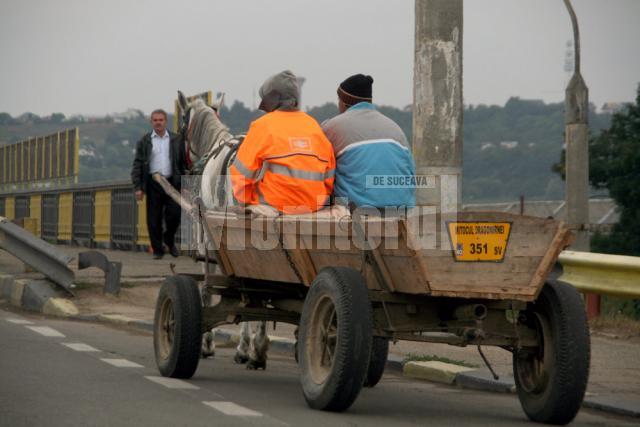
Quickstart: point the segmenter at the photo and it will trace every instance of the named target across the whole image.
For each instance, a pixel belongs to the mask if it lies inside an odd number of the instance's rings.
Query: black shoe
[[[180,255],[179,251],[175,245],[169,248],[169,253],[175,258],[179,256]]]
[[[163,254],[159,254],[155,253],[153,255],[153,259],[155,260],[159,260],[163,258]]]

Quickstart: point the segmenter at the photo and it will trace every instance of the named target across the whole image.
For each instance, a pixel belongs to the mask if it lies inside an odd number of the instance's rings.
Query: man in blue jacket
[[[322,123],[322,128],[334,148],[336,159],[336,168],[334,194],[337,203],[345,203],[379,208],[392,207],[411,207],[415,205],[415,185],[411,184],[415,171],[415,166],[406,137],[401,129],[395,122],[378,111],[372,103],[372,89],[373,77],[357,73],[343,81],[338,87],[339,108],[340,114]]]

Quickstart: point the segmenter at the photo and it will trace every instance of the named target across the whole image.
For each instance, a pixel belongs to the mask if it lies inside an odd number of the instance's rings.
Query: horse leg
[[[251,331],[250,327],[249,322],[242,322],[240,338],[239,343],[236,349],[236,353],[234,357],[234,362],[240,364],[246,363],[249,359],[249,350],[251,338]]]
[[[212,329],[204,333],[202,338],[201,353],[201,358],[214,357],[215,353],[214,330]]]
[[[266,370],[267,353],[270,343],[269,338],[266,333],[266,321],[261,321],[257,331],[251,339],[249,353],[249,360],[246,368],[255,370],[260,369]]]

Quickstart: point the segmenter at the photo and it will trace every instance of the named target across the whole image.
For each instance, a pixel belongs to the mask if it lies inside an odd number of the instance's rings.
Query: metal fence
[[[120,189],[115,189],[111,191],[111,241],[114,246],[120,248],[125,248],[135,241],[136,235],[136,223],[137,219],[136,212],[136,203],[133,188],[124,188]]]
[[[50,242],[55,242],[58,234],[58,206],[59,194],[44,194],[42,198],[42,238]]]
[[[34,219],[38,236],[54,244],[69,243],[90,247],[116,248],[129,250],[134,249],[146,249],[149,245],[147,232],[145,200],[138,202],[135,198],[133,186],[128,182],[117,182],[105,184],[74,185],[43,191],[24,190],[7,194],[0,194],[0,214],[12,220],[28,218]]]
[[[79,144],[80,140],[78,128],[71,128],[48,135],[31,138],[17,143],[0,146],[0,188],[6,190],[17,190],[31,188],[49,183],[65,183],[77,180],[79,169]]]
[[[73,193],[73,209],[72,213],[73,217],[72,226],[72,241],[77,244],[84,246],[91,246],[93,241],[94,235],[93,229],[94,221],[94,195],[92,191],[78,191]]]
[[[19,196],[15,198],[15,218],[26,218],[30,217],[30,208],[29,203],[30,201],[28,196]]]

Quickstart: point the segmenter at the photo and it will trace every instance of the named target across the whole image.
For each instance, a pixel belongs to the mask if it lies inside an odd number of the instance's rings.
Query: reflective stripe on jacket
[[[316,211],[329,203],[329,197],[333,189],[335,169],[335,159],[332,146],[315,120],[304,112],[298,111],[274,111],[253,122],[243,142],[238,150],[237,156],[230,169],[234,195],[239,202],[245,204],[267,204],[284,213],[300,213]]]

